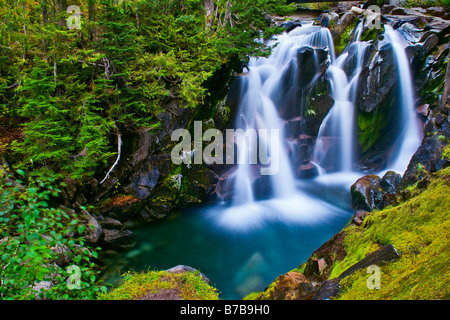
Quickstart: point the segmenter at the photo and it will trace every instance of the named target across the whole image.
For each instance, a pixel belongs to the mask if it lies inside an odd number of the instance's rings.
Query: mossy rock
[[[205,281],[200,272],[196,271],[177,272],[161,271],[148,271],[139,273],[133,272],[129,272],[123,275],[122,283],[118,286],[107,293],[103,293],[98,296],[98,300],[218,300],[218,294],[217,289],[213,287]]]

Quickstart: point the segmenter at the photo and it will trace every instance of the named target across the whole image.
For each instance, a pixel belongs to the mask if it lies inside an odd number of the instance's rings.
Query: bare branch
[[[122,144],[121,135],[116,125],[114,125],[115,128],[117,133],[118,141],[118,152],[116,161],[114,163],[110,169],[107,173],[105,177],[100,183],[101,185],[107,179],[114,168],[115,168],[119,161],[121,154],[121,146]]]

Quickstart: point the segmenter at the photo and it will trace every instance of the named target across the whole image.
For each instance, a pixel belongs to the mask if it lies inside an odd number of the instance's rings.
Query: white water
[[[402,117],[401,124],[403,128],[399,135],[393,150],[394,158],[388,165],[388,170],[393,170],[401,174],[405,172],[412,157],[420,145],[422,138],[421,129],[416,115],[415,108],[413,84],[411,73],[409,65],[409,61],[405,52],[405,43],[403,37],[389,25],[385,25],[385,34],[387,38],[392,44],[395,58],[398,70],[398,79],[400,87],[400,112]]]
[[[330,79],[332,94],[335,103],[325,118],[320,127],[314,151],[313,160],[320,165],[325,166],[331,166],[331,170],[337,172],[352,172],[354,159],[355,127],[355,101],[356,89],[360,73],[361,72],[365,54],[368,44],[359,41],[363,24],[361,21],[355,30],[354,37],[354,41],[349,44],[346,49],[332,65],[328,68],[328,72]],[[344,71],[344,65],[346,61],[350,56],[350,51],[356,51],[355,69],[349,78]],[[328,150],[327,143],[328,145],[332,142],[336,144],[333,151],[333,158],[328,155],[328,159],[324,159]]]
[[[331,214],[330,206],[318,199],[309,196],[298,190],[287,152],[284,137],[283,123],[278,114],[277,107],[272,99],[272,94],[277,92],[280,88],[280,80],[292,62],[296,65],[298,49],[305,46],[316,48],[329,48],[329,60],[334,61],[334,49],[331,35],[328,29],[315,26],[305,26],[279,36],[271,45],[276,45],[270,57],[266,58],[252,58],[249,64],[249,71],[245,80],[247,88],[243,94],[239,108],[239,116],[236,122],[236,128],[261,130],[266,129],[270,132],[271,128],[279,131],[279,139],[270,151],[278,153],[279,165],[278,173],[270,176],[271,189],[273,190],[273,197],[268,200],[256,201],[252,184],[254,180],[255,167],[247,163],[240,163],[235,173],[234,197],[231,207],[225,210],[220,219],[221,223],[234,228],[257,226],[262,222],[280,218],[303,223],[311,223],[320,221],[321,217]],[[246,145],[237,145],[240,161],[248,160],[257,145],[256,141]]]
[[[283,123],[278,114],[278,107],[272,98],[281,88],[280,80],[288,67],[297,64],[298,49],[304,46],[328,48],[331,64],[327,70],[330,81],[334,103],[321,125],[315,147],[312,163],[320,168],[320,174],[313,183],[327,187],[336,185],[349,186],[363,174],[353,170],[355,144],[357,140],[355,134],[355,103],[357,85],[369,44],[360,41],[362,22],[355,30],[352,41],[347,46],[344,52],[336,60],[331,35],[327,28],[309,26],[295,29],[288,34],[283,34],[270,45],[276,45],[270,58],[251,59],[246,80],[247,88],[241,97],[240,116],[236,122],[236,128],[249,129],[275,129],[279,131],[278,149],[270,150],[279,154],[279,173],[269,177],[273,196],[266,200],[256,200],[254,192],[255,167],[246,163],[239,164],[235,174],[234,196],[232,206],[224,210],[219,219],[220,223],[229,227],[246,230],[250,227],[260,227],[269,221],[280,220],[310,224],[320,222],[331,214],[336,214],[336,208],[332,209],[330,205],[318,198],[301,191],[292,171],[284,141]],[[402,123],[404,127],[398,138],[393,151],[393,160],[389,162],[389,169],[400,173],[404,172],[412,156],[420,144],[421,135],[414,108],[414,96],[411,75],[401,38],[391,27],[386,26],[386,39],[392,43],[399,76],[401,103]],[[240,161],[248,160],[250,154],[255,151],[258,141],[251,141],[249,147],[238,145],[240,152]],[[353,64],[351,74],[345,74],[347,64]],[[325,156],[330,146],[335,149],[333,155]],[[325,170],[331,164],[331,173]],[[310,67],[319,69],[317,64]]]

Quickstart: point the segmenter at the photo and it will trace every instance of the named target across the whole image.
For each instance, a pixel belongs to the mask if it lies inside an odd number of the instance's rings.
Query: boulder
[[[97,219],[92,216],[89,212],[85,210],[81,210],[79,214],[81,224],[84,225],[85,228],[83,232],[83,236],[85,239],[87,241],[94,244],[98,242],[99,241],[102,234],[102,228]]]
[[[135,238],[135,235],[129,230],[106,229],[104,229],[103,232],[102,244],[106,247],[111,247],[116,248],[127,247],[131,246],[134,242]]]
[[[379,209],[382,199],[383,195],[381,183],[381,178],[375,175],[366,175],[355,182],[351,187],[352,205],[354,209],[359,210],[363,210],[371,212],[375,209]]]
[[[416,109],[417,114],[421,116],[422,118],[427,119],[429,115],[430,111],[430,105],[428,104],[423,104],[419,106]]]
[[[118,220],[117,220],[110,217],[103,218],[105,217],[99,217],[98,220],[102,228],[110,229],[121,228],[123,227],[121,222]]]
[[[135,214],[136,208],[139,204],[139,199],[132,195],[118,195],[104,201],[97,206],[99,215],[98,219],[101,226],[103,222],[107,224],[112,221],[118,221],[123,222],[132,218]],[[105,226],[106,228],[110,228],[110,226]],[[106,220],[105,222],[101,220]]]
[[[302,164],[298,167],[296,172],[296,176],[301,179],[308,179],[313,178],[319,175],[319,170],[318,166],[310,162],[305,163],[307,164]]]
[[[401,179],[401,175],[397,173],[394,171],[389,171],[385,173],[380,182],[384,192],[389,193],[396,193],[399,191],[398,189]]]
[[[176,266],[168,269],[165,271],[172,273],[183,273],[187,272],[198,273],[202,280],[208,284],[211,284],[211,282],[209,278],[207,278],[204,274],[200,272],[196,269],[189,266],[183,265],[178,265]]]
[[[446,14],[446,12],[444,8],[442,7],[429,7],[425,10],[427,14],[432,15],[438,17],[444,18]]]

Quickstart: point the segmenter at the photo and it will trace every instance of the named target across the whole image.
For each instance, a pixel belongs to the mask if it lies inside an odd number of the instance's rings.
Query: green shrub
[[[97,257],[97,252],[86,246],[83,239],[76,235],[83,232],[83,228],[72,214],[67,212],[63,207],[53,206],[52,199],[59,195],[60,189],[52,185],[56,182],[49,178],[25,181],[25,172],[21,170],[16,170],[21,179],[14,179],[6,168],[0,168],[0,281],[0,299],[68,299],[92,299],[100,289],[95,285],[98,275],[98,271],[94,270],[91,259]],[[49,288],[38,291],[35,286],[46,282],[51,284]]]

